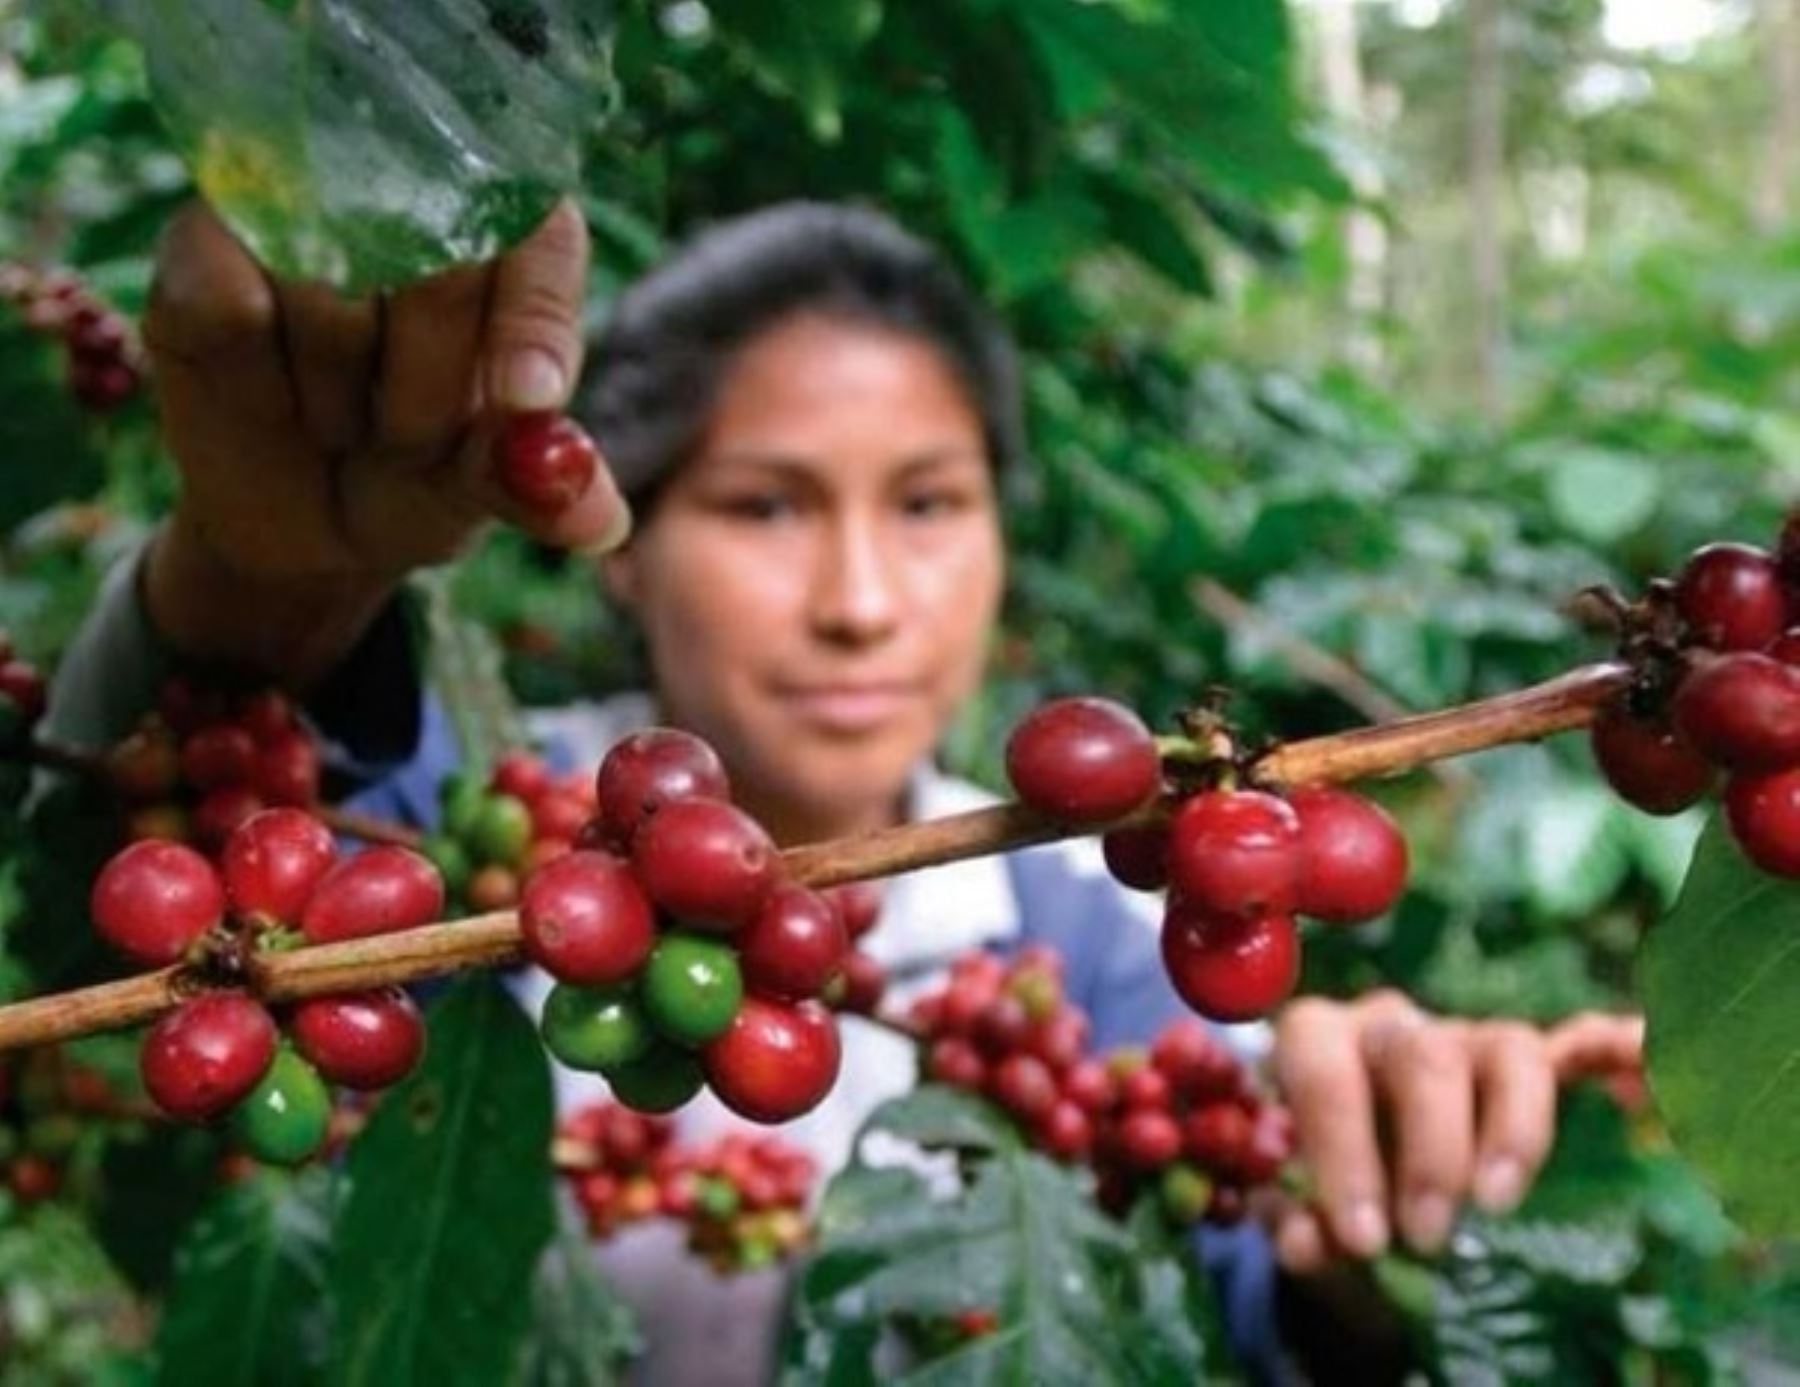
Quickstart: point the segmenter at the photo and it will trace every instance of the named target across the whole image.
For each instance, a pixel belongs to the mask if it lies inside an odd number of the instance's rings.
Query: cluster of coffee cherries
[[[837,905],[827,896],[783,880],[776,846],[755,820],[731,803],[724,768],[708,744],[685,732],[658,728],[630,735],[611,749],[596,772],[596,811],[570,851],[539,867],[524,884],[518,916],[526,953],[557,980],[545,1004],[541,1027],[546,1046],[567,1065],[604,1074],[618,1100],[641,1112],[668,1112],[707,1086],[735,1113],[757,1122],[776,1123],[802,1115],[823,1099],[837,1077],[842,1052],[835,1017],[818,999],[841,970],[849,935]]]
[[[18,1203],[31,1204],[55,1197],[62,1189],[77,1147],[96,1121],[133,1117],[127,1100],[115,1091],[105,1074],[54,1045],[27,1052],[0,1066],[0,1182]]]
[[[64,348],[70,392],[84,408],[101,414],[113,411],[138,392],[142,382],[138,352],[127,322],[91,292],[79,276],[67,271],[40,271],[15,261],[0,261],[0,301],[11,305],[31,328],[56,338]]]
[[[1008,962],[983,952],[956,959],[944,988],[913,1000],[909,1018],[924,1040],[923,1072],[931,1080],[986,1096],[1009,1114],[1038,1148],[1062,1161],[1092,1165],[1102,1206],[1121,1213],[1145,1190],[1155,1190],[1168,1219],[1181,1226],[1202,1219],[1226,1225],[1242,1218],[1249,1189],[1276,1179],[1292,1150],[1292,1131],[1286,1110],[1258,1096],[1243,1065],[1202,1022],[1187,1017],[1167,1025],[1148,1048],[1124,1048],[1102,1057],[1088,1052],[1089,1018],[1063,995],[1061,956],[1040,946],[1027,946]]]
[[[1169,891],[1162,933],[1163,958],[1174,988],[1195,1011],[1214,1020],[1241,1021],[1263,1016],[1293,991],[1301,959],[1296,914],[1334,923],[1355,923],[1387,912],[1405,887],[1408,858],[1405,840],[1385,810],[1348,790],[1326,785],[1301,786],[1285,792],[1220,784],[1184,796],[1164,825],[1115,829],[1102,839],[1108,868],[1121,883],[1137,889]],[[1164,792],[1163,765],[1153,736],[1134,712],[1107,699],[1061,698],[1036,710],[1015,728],[1006,748],[1007,775],[1022,802],[1065,823],[1103,825],[1124,818]]]
[[[1595,758],[1605,778],[1628,803],[1653,814],[1677,813],[1706,796],[1723,774],[1726,821],[1745,855],[1765,871],[1785,877],[1800,877],[1800,516],[1787,521],[1776,553],[1740,543],[1710,543],[1691,554],[1672,583],[1653,584],[1644,604],[1627,621],[1626,652],[1640,675],[1630,690],[1600,711],[1589,733]]]
[[[522,881],[530,872],[568,851],[596,809],[592,777],[582,772],[556,775],[539,756],[517,749],[499,757],[486,781],[463,772],[450,775],[439,785],[440,827],[421,844],[421,849],[441,870],[452,905],[483,912],[510,909],[518,903]]]
[[[365,1093],[385,1088],[407,1075],[422,1054],[425,1032],[416,1006],[403,990],[388,988],[307,998],[282,1009],[279,1019],[240,985],[256,952],[325,943],[418,927],[442,918],[444,892],[437,868],[410,849],[381,845],[341,856],[322,822],[298,808],[272,808],[255,813],[229,835],[217,865],[186,844],[150,839],[130,844],[106,863],[91,889],[90,914],[99,936],[130,961],[148,969],[185,964],[198,990],[148,1029],[139,1053],[141,1078],[152,1102],[170,1117],[200,1124],[228,1115],[242,1147],[262,1161],[290,1164],[307,1159],[325,1142],[331,1113],[329,1083]]]
[[[665,1217],[686,1224],[689,1249],[721,1274],[756,1269],[802,1248],[810,1235],[806,1209],[817,1178],[817,1165],[808,1153],[770,1133],[729,1132],[702,1144],[683,1144],[667,1117],[642,1114],[617,1103],[599,1103],[578,1110],[561,1123],[556,1155],[593,1238],[608,1239],[624,1225]]]
[[[270,688],[233,696],[177,678],[164,685],[157,711],[146,714],[134,731],[106,752],[105,778],[125,809],[127,838],[193,842],[209,853],[217,853],[236,829],[265,807],[313,808],[319,801],[320,755],[316,741],[300,722],[288,697]]]

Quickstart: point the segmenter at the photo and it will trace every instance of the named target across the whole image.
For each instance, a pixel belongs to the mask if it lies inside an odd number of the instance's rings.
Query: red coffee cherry
[[[884,900],[882,889],[874,882],[859,880],[828,888],[822,892],[834,905],[842,918],[850,940],[857,941],[877,924]]]
[[[1154,1171],[1172,1162],[1181,1152],[1181,1130],[1175,1119],[1166,1110],[1142,1108],[1129,1111],[1116,1128],[1116,1142],[1119,1155],[1127,1166],[1140,1171]]]
[[[315,804],[318,800],[321,768],[318,748],[310,737],[298,730],[289,730],[269,739],[258,753],[253,779],[254,787],[266,802],[275,805],[304,806]]]
[[[1219,1021],[1245,1021],[1264,1016],[1291,993],[1298,978],[1300,949],[1297,932],[1291,916],[1274,914],[1246,917],[1221,916],[1178,902],[1166,915],[1162,932],[1162,958],[1176,992],[1200,1015]]]
[[[1776,563],[1769,554],[1751,545],[1715,542],[1694,551],[1675,580],[1675,604],[1697,642],[1715,650],[1759,650],[1777,637],[1786,623],[1786,603]]]
[[[1048,1067],[1035,1057],[1022,1054],[1011,1054],[1000,1060],[991,1074],[990,1091],[995,1101],[1028,1124],[1046,1118],[1057,1102],[1059,1095],[1055,1079]]]
[[[1067,1161],[1079,1160],[1088,1154],[1093,1144],[1093,1126],[1088,1114],[1077,1104],[1067,1099],[1058,1099],[1039,1125],[1037,1136],[1042,1148],[1056,1158]]]
[[[779,863],[777,849],[764,830],[744,812],[721,800],[687,799],[666,802],[638,831],[632,842],[632,866],[647,895],[660,907],[688,923],[721,931],[733,931],[749,920],[776,879]]]
[[[886,991],[888,978],[886,968],[871,955],[861,949],[851,949],[843,957],[841,967],[827,998],[836,1010],[855,1015],[870,1015],[875,1012]]]
[[[192,816],[192,826],[196,839],[209,850],[217,852],[234,832],[252,817],[266,807],[260,796],[246,784],[231,784],[221,786],[205,793],[195,807]]]
[[[588,987],[621,981],[635,973],[648,958],[656,940],[653,912],[627,865],[617,858],[594,851],[574,851],[542,867],[526,884],[518,911],[526,953],[561,981]]]
[[[130,845],[110,859],[97,877],[90,896],[90,912],[98,933],[114,948],[145,967],[159,967],[177,962],[193,944],[221,921],[225,907],[225,892],[212,865],[193,849],[171,842],[148,840]]]
[[[979,1091],[985,1084],[988,1067],[978,1051],[967,1039],[948,1035],[933,1041],[926,1052],[925,1071],[930,1080],[969,1090]]]
[[[1800,669],[1759,653],[1741,652],[1722,656],[1691,672],[1683,681],[1672,704],[1675,730],[1701,755],[1730,770],[1767,771],[1800,762]]]
[[[710,745],[694,735],[672,728],[651,728],[626,737],[609,751],[599,767],[595,782],[598,819],[613,845],[627,851],[639,826],[662,806],[673,801],[694,798],[729,800],[729,787],[724,767]]]
[[[1166,888],[1169,878],[1167,829],[1161,826],[1116,830],[1103,836],[1102,844],[1105,862],[1111,875],[1123,885],[1142,891],[1159,891]]]
[[[239,709],[236,722],[260,744],[274,743],[296,729],[296,719],[292,703],[283,693],[273,689],[262,689],[246,698]]]
[[[1800,767],[1761,774],[1739,774],[1728,782],[1725,797],[1726,819],[1733,835],[1747,857],[1765,872],[1784,877],[1800,876]]]
[[[1678,813],[1704,797],[1716,779],[1715,767],[1675,732],[1672,726],[1659,725],[1633,717],[1621,701],[1604,706],[1590,728],[1590,743],[1600,771],[1618,795],[1636,808],[1658,816]]]
[[[1075,823],[1099,823],[1125,815],[1155,794],[1160,784],[1160,760],[1152,735],[1135,713],[1114,701],[1096,698],[1063,698],[1041,706],[1020,723],[1009,739],[1005,754],[1008,779],[1021,800],[1044,813]]]
[[[226,842],[221,861],[221,873],[228,898],[234,910],[290,925],[298,922],[305,905],[334,861],[335,849],[330,831],[311,815],[292,807],[265,810],[249,818]]]
[[[600,455],[592,440],[571,418],[550,412],[517,414],[505,420],[495,444],[500,482],[510,497],[532,510],[551,514],[565,509],[584,496],[593,485],[600,468]]]
[[[146,1090],[157,1106],[174,1118],[204,1123],[232,1107],[255,1087],[274,1057],[277,1035],[275,1024],[262,1005],[241,992],[213,992],[194,997],[160,1019],[146,1035],[140,1054],[140,1071]]]
[[[304,999],[295,1005],[288,1025],[296,1047],[327,1081],[357,1090],[372,1091],[388,1087],[409,1074],[423,1053],[426,1032],[417,1007],[404,991],[391,987],[377,990]]]
[[[1409,862],[1406,841],[1387,812],[1362,796],[1333,786],[1315,785],[1296,788],[1287,799],[1300,821],[1301,873],[1297,909],[1302,913],[1325,921],[1352,922],[1374,918],[1390,909],[1404,890]]]
[[[505,752],[495,763],[489,787],[494,792],[510,795],[528,804],[533,802],[551,787],[551,773],[541,758],[521,749]]]
[[[795,1000],[818,995],[842,966],[849,947],[848,936],[838,912],[826,896],[799,886],[783,885],[768,893],[751,922],[735,938],[745,983],[752,991],[780,999]]]
[[[729,1028],[701,1052],[708,1083],[727,1108],[753,1122],[776,1123],[793,1119],[816,1107],[835,1082],[842,1058],[837,1027],[830,1012],[813,1001],[789,1005],[747,996]]]
[[[1169,827],[1169,862],[1172,887],[1197,909],[1224,914],[1244,915],[1291,912],[1298,900],[1303,859],[1299,817],[1286,801],[1262,791],[1205,791],[1182,803]]]
[[[310,943],[321,943],[387,933],[429,924],[443,918],[445,892],[441,875],[431,862],[416,851],[392,845],[376,845],[340,861],[322,878],[301,914],[300,929]]]
[[[208,727],[193,734],[182,747],[180,757],[183,775],[190,785],[201,791],[248,782],[254,773],[257,755],[256,743],[248,732],[237,726],[227,724]]]
[[[33,664],[9,657],[0,663],[0,696],[12,700],[24,725],[28,727],[34,724],[42,717],[47,705],[47,683],[42,673]]]

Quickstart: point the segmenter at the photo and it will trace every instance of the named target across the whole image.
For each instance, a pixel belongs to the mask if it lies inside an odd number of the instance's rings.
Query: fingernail
[[[1428,1193],[1410,1197],[1405,1201],[1401,1215],[1407,1241],[1416,1250],[1422,1252],[1434,1252],[1440,1249],[1448,1237],[1455,1214],[1455,1207],[1450,1199],[1440,1193]]]
[[[1366,1199],[1355,1202],[1339,1221],[1339,1237],[1347,1250],[1359,1256],[1373,1257],[1385,1250],[1389,1234],[1386,1220],[1376,1201]]]
[[[620,497],[612,520],[603,534],[592,543],[581,547],[578,551],[581,556],[593,558],[612,553],[624,546],[631,534],[634,526],[634,518],[629,504]]]
[[[1495,1213],[1505,1212],[1515,1206],[1523,1194],[1524,1172],[1521,1163],[1511,1157],[1495,1157],[1484,1162],[1478,1169],[1474,1183],[1474,1192],[1476,1200],[1484,1210]]]
[[[565,401],[566,379],[561,363],[546,350],[528,347],[513,351],[505,361],[498,388],[499,404],[504,408],[516,411],[539,411],[559,409]]]

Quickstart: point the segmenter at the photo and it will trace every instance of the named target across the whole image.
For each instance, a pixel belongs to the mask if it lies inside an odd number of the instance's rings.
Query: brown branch
[[[1275,782],[1348,781],[1401,772],[1430,762],[1586,725],[1599,705],[1630,682],[1630,671],[1621,664],[1586,666],[1543,684],[1453,709],[1407,718],[1390,724],[1278,746],[1260,759],[1256,770]],[[517,916],[511,912],[496,913],[407,931],[267,955],[254,962],[252,986],[271,1001],[420,980],[470,968],[500,966],[522,962]],[[788,875],[802,884],[822,886],[928,867],[1097,831],[1060,823],[1014,802],[934,820],[789,850],[782,855]],[[166,969],[127,980],[0,1007],[0,1052],[143,1022],[174,1006],[191,987],[178,969]],[[1170,801],[1157,801],[1118,821],[1118,825],[1157,822],[1168,816]]]

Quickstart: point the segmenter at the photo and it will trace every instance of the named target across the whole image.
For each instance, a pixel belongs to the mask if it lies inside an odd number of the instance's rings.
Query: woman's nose
[[[832,520],[827,543],[822,547],[814,580],[811,617],[815,632],[825,640],[848,645],[871,645],[889,636],[898,625],[901,613],[901,587],[888,546],[884,544],[879,525],[871,518],[848,516]]]

